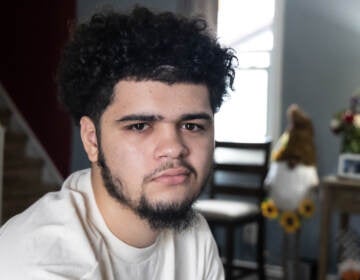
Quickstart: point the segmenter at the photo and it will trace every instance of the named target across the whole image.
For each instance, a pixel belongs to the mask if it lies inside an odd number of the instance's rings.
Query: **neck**
[[[144,248],[149,246],[154,243],[159,233],[151,228],[146,220],[142,219],[131,209],[128,206],[124,205],[108,194],[103,182],[100,169],[98,166],[93,166],[91,172],[91,178],[93,190],[96,202],[102,216],[107,226],[110,230],[117,238],[131,246],[139,248]]]

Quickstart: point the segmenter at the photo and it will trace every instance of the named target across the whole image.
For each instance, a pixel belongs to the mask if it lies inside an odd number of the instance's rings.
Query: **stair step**
[[[14,167],[10,168],[5,165],[3,177],[4,186],[6,187],[10,185],[10,183],[14,184],[16,182],[25,182],[23,183],[30,182],[40,182],[41,180],[42,173],[42,169],[37,166],[27,166],[29,167],[24,166]]]
[[[5,140],[7,144],[10,144],[16,142],[25,143],[27,139],[27,136],[23,133],[17,132],[7,131],[5,135]]]
[[[20,157],[4,158],[4,167],[5,171],[10,171],[19,172],[30,169],[30,170],[39,169],[40,169],[40,171],[44,164],[42,160],[40,159],[34,158],[29,158],[24,156]]]
[[[0,110],[0,123],[4,126],[8,125],[9,121],[11,117],[11,112],[8,110],[3,108],[1,109]]]
[[[19,133],[10,132],[6,132],[5,135],[4,158],[10,158],[19,156],[24,155],[27,138],[25,134]]]
[[[12,184],[6,185],[4,183],[3,196],[5,198],[12,198],[15,196],[41,195],[41,194],[53,191],[59,190],[59,187],[56,187],[52,185],[46,185],[39,182],[34,183],[30,183],[30,184],[25,181],[20,181],[20,180],[17,182],[13,182]]]
[[[9,175],[4,175],[3,180],[3,190],[5,190],[7,188],[13,188],[13,186],[21,186],[25,188],[25,187],[30,186],[37,186],[42,184],[42,181],[40,177],[34,176],[29,176],[25,177]]]

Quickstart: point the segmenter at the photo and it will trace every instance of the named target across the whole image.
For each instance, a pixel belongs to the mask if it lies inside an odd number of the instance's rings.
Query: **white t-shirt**
[[[91,187],[90,170],[82,170],[71,175],[64,183],[61,191],[47,194],[25,211],[11,219],[0,229],[0,278],[5,280],[66,280],[72,279],[111,280],[130,280],[134,279],[145,280],[149,279],[158,280],[192,280],[209,279],[213,280],[224,279],[223,267],[212,235],[204,218],[199,215],[198,223],[180,234],[169,230],[161,232],[154,244],[149,247],[140,249],[128,245],[115,237],[107,227],[97,207]]]

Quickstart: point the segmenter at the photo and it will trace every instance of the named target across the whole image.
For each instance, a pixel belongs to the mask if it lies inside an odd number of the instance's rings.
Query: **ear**
[[[98,161],[98,146],[96,134],[96,129],[95,125],[92,120],[88,117],[87,116],[83,116],[80,120],[80,133],[83,145],[86,152],[90,161],[90,162],[94,163]]]

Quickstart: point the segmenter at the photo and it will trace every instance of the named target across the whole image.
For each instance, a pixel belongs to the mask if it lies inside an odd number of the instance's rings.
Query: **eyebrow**
[[[139,121],[150,122],[158,121],[164,119],[164,117],[160,115],[154,115],[148,114],[150,115],[144,114],[130,114],[132,115],[127,115],[117,120],[117,122]],[[206,113],[192,113],[188,114],[185,114],[181,115],[179,119],[182,121],[193,120],[198,119],[202,119],[210,121],[213,119],[210,114]]]
[[[137,114],[133,114],[131,115],[127,115],[117,120],[117,122],[137,121],[151,122],[153,122],[151,121],[161,120],[164,118],[159,115],[155,115]]]
[[[186,114],[182,115],[180,119],[183,121],[199,119],[203,119],[205,120],[212,121],[213,118],[212,118],[210,114],[206,113],[195,113],[193,114]]]

